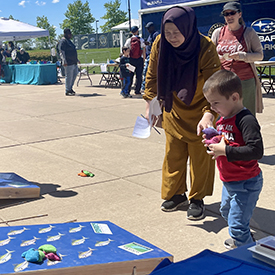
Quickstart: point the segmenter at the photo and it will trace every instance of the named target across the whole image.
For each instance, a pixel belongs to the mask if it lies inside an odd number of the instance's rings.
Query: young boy
[[[224,137],[220,143],[208,145],[209,151],[206,152],[214,157],[212,158],[217,160],[217,165],[223,185],[222,197],[220,211],[223,218],[227,221],[229,228],[230,239],[226,240],[224,244],[226,248],[231,249],[253,242],[253,237],[250,231],[249,224],[260,193],[262,188],[263,181],[261,169],[259,167],[257,160],[262,158],[263,154],[263,144],[259,125],[256,119],[249,110],[244,107],[242,101],[242,88],[240,79],[236,74],[230,71],[222,70],[213,74],[206,82],[203,88],[204,96],[210,104],[213,111],[220,115],[216,123],[217,130],[221,132]],[[226,145],[224,138],[230,143]]]
[[[122,50],[122,54],[123,54],[120,59],[120,72],[123,79],[123,85],[122,90],[120,94],[125,98],[130,97],[132,97],[129,92],[129,86],[131,83],[131,72],[126,68],[129,66],[130,62],[130,48],[126,47],[123,47]]]

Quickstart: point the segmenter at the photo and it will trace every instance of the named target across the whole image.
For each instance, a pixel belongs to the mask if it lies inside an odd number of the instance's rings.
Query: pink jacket
[[[258,113],[262,113],[263,109],[262,92],[261,88],[261,84],[259,80],[258,75],[254,61],[261,61],[263,58],[263,51],[261,43],[257,34],[254,29],[250,27],[246,27],[246,29],[244,33],[244,39],[247,46],[248,52],[239,52],[240,60],[250,64],[255,77],[256,83],[256,112]],[[213,33],[211,39],[215,45],[217,45],[220,33],[221,28],[217,28]]]

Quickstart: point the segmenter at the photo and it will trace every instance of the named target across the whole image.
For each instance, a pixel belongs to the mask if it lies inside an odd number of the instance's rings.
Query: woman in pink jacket
[[[225,19],[226,25],[223,27],[215,30],[211,38],[215,45],[221,62],[221,68],[235,72],[240,78],[242,82],[243,98],[243,105],[255,115],[256,112],[261,113],[263,109],[261,86],[257,74],[256,68],[253,61],[259,61],[263,59],[263,50],[258,36],[253,28],[245,26],[242,17],[242,12],[240,3],[236,2],[229,2],[224,5],[222,13]]]

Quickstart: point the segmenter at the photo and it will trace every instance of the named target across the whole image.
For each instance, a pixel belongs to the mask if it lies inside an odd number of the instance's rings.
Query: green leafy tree
[[[66,11],[64,15],[65,15],[66,19],[64,19],[62,24],[60,24],[61,29],[69,28],[71,31],[72,35],[87,34],[93,33],[94,29],[91,24],[95,21],[95,19],[92,15],[90,10],[88,1],[87,1],[83,4],[81,0],[78,0],[73,3],[68,5],[68,10]]]
[[[15,19],[13,19],[15,18],[11,15],[10,14],[9,19],[11,19],[16,21],[20,21]]]
[[[104,6],[106,10],[106,14],[102,17],[100,18],[106,20],[106,23],[102,26],[100,26],[101,30],[104,32],[110,32],[112,27],[113,27],[128,20],[127,14],[128,13],[121,10],[120,9],[121,1],[119,0],[113,0],[115,1],[111,1],[104,4]]]
[[[47,49],[51,47],[54,43],[56,35],[56,31],[54,26],[50,24],[47,17],[46,16],[42,16],[42,17],[37,16],[37,20],[36,18],[37,23],[37,27],[48,30],[49,32],[50,40],[49,37],[44,37],[38,38],[36,39],[38,48],[42,49],[45,48]]]

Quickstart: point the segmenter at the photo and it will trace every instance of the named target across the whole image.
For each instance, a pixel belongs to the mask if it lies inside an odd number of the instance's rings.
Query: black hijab
[[[158,61],[158,73],[157,77],[158,81],[158,99],[164,101],[166,112],[171,112],[173,101],[173,92],[176,91],[178,98],[183,101],[186,105],[190,105],[193,99],[197,87],[198,67],[198,58],[200,50],[200,35],[197,28],[196,16],[193,9],[189,7],[182,8],[177,6],[167,10],[162,19],[161,30],[161,37]],[[175,48],[166,40],[164,30],[165,23],[169,23],[174,23],[185,38],[185,40],[183,44],[176,48]]]

